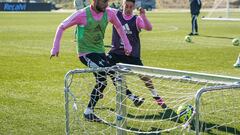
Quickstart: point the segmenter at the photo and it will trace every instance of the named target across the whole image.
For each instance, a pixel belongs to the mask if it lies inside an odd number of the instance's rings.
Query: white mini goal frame
[[[198,135],[199,131],[198,124],[199,126],[199,109],[201,97],[202,94],[208,92],[229,89],[239,90],[240,86],[240,78],[236,77],[217,75],[201,73],[185,71],[175,70],[171,69],[157,68],[144,66],[140,66],[125,64],[118,64],[114,67],[101,68],[87,69],[78,69],[69,71],[65,76],[64,82],[65,82],[64,94],[65,96],[65,107],[66,129],[66,133],[67,135],[71,134],[70,124],[69,119],[69,95],[74,99],[76,99],[74,94],[71,93],[70,88],[73,77],[73,75],[78,74],[87,73],[91,73],[99,71],[106,71],[114,69],[117,74],[116,80],[117,84],[116,88],[119,94],[116,95],[116,115],[117,113],[116,120],[116,124],[112,125],[110,124],[108,125],[118,129],[116,134],[120,135],[124,135],[131,130],[126,128],[127,126],[127,121],[125,115],[126,115],[125,94],[125,80],[125,75],[130,74],[145,75],[150,77],[152,76],[162,78],[168,80],[176,80],[186,82],[198,82],[202,83],[215,84],[212,86],[200,88],[196,94],[195,92],[195,110],[194,114],[192,118],[195,118],[195,126],[196,124],[195,133]],[[186,126],[194,119],[191,119],[183,125]],[[142,133],[138,131],[130,131],[136,133]],[[170,129],[166,129],[166,131],[176,129],[174,128]],[[152,133],[157,133],[156,131]]]

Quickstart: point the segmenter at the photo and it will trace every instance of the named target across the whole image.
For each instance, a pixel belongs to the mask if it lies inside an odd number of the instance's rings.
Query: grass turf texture
[[[71,69],[86,67],[79,62],[75,52],[74,33],[74,28],[68,29],[63,36],[59,58],[55,58],[49,60],[50,51],[56,28],[61,21],[67,17],[70,13],[5,13],[1,12],[0,19],[0,46],[1,50],[0,55],[0,84],[0,110],[0,134],[57,134],[64,134],[65,126],[63,86],[64,87],[63,79],[66,72]],[[189,13],[152,13],[148,12],[148,17],[153,25],[153,32],[142,32],[140,37],[142,42],[142,60],[146,66],[176,69],[225,75],[240,76],[239,69],[233,68],[233,65],[239,52],[239,47],[231,45],[232,38],[239,36],[239,31],[240,27],[239,22],[212,22],[208,21],[204,22],[199,19],[199,28],[200,36],[193,37],[193,43],[186,43],[183,38],[190,32],[191,26],[190,21],[191,21]],[[105,37],[105,43],[110,45],[111,31],[111,25],[109,25]]]

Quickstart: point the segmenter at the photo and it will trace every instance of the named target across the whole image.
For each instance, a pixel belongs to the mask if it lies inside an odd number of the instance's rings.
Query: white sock
[[[156,90],[154,89],[149,90],[151,91],[153,97],[157,97],[158,95]]]
[[[87,107],[84,113],[85,114],[89,114],[93,113],[93,110],[91,108]]]

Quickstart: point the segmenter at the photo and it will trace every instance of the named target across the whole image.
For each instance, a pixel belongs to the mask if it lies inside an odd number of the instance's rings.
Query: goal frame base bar
[[[240,21],[240,18],[211,18],[205,17],[200,19],[203,19],[201,20],[214,21]]]

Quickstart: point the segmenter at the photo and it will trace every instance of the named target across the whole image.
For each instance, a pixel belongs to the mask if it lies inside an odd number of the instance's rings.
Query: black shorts
[[[127,64],[138,65],[143,66],[143,64],[140,58],[133,57],[124,55],[121,55],[113,53],[109,53],[107,56],[107,59],[111,66],[116,65],[116,63],[123,63]]]
[[[111,65],[108,63],[107,58],[105,54],[106,53],[90,53],[84,56],[80,56],[79,58],[82,63],[90,68],[106,67],[110,67]]]

